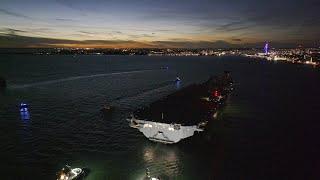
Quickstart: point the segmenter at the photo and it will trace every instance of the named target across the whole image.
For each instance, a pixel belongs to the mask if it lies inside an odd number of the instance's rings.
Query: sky
[[[314,0],[184,0],[51,0],[0,0],[0,48],[11,48],[64,47],[105,48],[214,48],[237,47],[254,47],[263,46],[264,42],[269,42],[272,47],[294,47],[298,45],[309,46],[320,46],[320,0]]]

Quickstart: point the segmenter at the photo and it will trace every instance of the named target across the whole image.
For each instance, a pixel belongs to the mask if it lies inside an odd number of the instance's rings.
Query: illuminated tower
[[[265,55],[268,55],[269,51],[269,45],[267,41],[264,47],[264,51]]]

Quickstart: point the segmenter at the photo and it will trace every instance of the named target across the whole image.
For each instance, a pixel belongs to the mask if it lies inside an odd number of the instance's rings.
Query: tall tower
[[[264,51],[265,55],[268,55],[269,51],[269,46],[268,42],[266,42],[264,47]]]

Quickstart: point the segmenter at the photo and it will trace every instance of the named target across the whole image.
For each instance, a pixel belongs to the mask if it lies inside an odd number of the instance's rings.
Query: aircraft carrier
[[[169,144],[176,143],[185,138],[193,136],[195,132],[200,132],[204,130],[208,122],[216,118],[218,110],[225,104],[225,101],[229,95],[233,90],[233,81],[230,72],[225,71],[221,76],[214,76],[209,78],[209,80],[201,84],[192,84],[163,98],[152,103],[148,106],[136,109],[128,119],[130,127],[136,128],[141,132],[149,139],[153,141]]]

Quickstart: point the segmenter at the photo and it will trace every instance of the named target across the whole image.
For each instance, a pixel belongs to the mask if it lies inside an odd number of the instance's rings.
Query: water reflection
[[[32,133],[30,127],[30,113],[28,104],[24,103],[21,103],[20,106],[20,110],[19,108],[21,121],[22,122],[19,130],[19,134],[21,139],[21,143],[22,143],[21,147],[27,148],[28,145],[29,146],[31,141],[32,141]]]
[[[170,178],[177,176],[181,170],[179,155],[178,150],[175,146],[169,146],[161,144],[152,144],[150,145],[146,145],[143,150],[143,158],[145,165],[146,168],[149,168],[151,177],[155,177]]]
[[[181,81],[180,80],[175,82],[176,84],[176,89],[180,89],[181,85]]]
[[[30,115],[29,111],[22,111],[24,112],[20,112],[21,119],[25,121],[28,120],[30,120]]]

